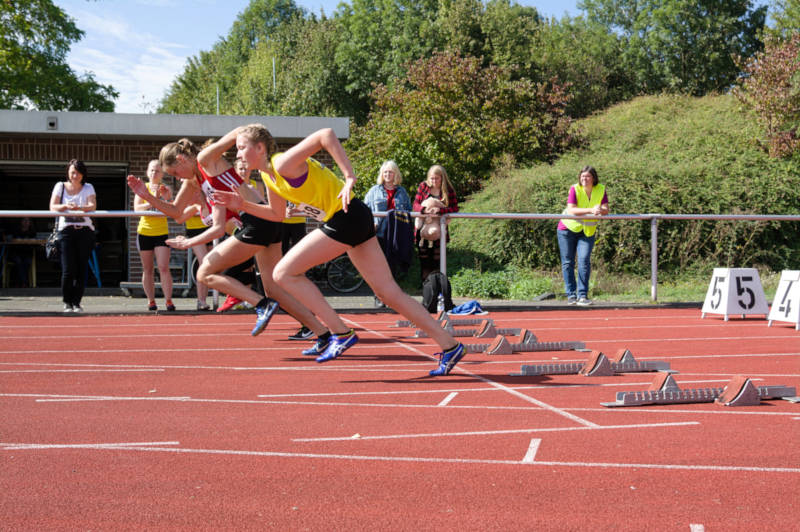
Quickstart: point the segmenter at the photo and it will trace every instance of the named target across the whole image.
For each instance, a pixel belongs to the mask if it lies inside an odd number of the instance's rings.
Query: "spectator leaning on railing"
[[[592,216],[602,216],[609,213],[608,199],[604,185],[600,184],[596,170],[590,166],[585,166],[579,174],[579,182],[573,185],[570,189],[564,214],[588,217],[580,219],[563,219],[559,221],[557,233],[566,295],[570,305],[591,306],[591,301],[588,297],[589,282],[591,270],[590,256],[595,242],[597,225],[598,221]],[[575,272],[576,261],[578,272],[578,278],[576,287]]]
[[[62,272],[61,283],[64,312],[82,312],[81,302],[85,288],[85,284],[88,274],[88,262],[90,254],[95,245],[94,227],[90,218],[86,216],[58,216],[56,223],[61,236],[59,243]],[[83,181],[88,174],[84,162],[73,158],[67,165],[67,181],[55,184],[50,199],[50,210],[59,212],[74,211],[90,212],[96,210],[96,193],[92,185]]]

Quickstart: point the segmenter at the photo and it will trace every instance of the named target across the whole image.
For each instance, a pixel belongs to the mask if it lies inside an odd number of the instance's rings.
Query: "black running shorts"
[[[266,246],[276,243],[282,242],[283,234],[283,224],[280,222],[273,222],[244,212],[240,214],[240,219],[242,223],[242,228],[234,233],[234,237],[242,243]]]
[[[153,251],[157,247],[167,247],[166,241],[169,235],[148,236],[137,233],[137,247],[139,251]]]
[[[354,247],[370,239],[376,234],[371,210],[359,198],[354,198],[349,202],[348,211],[340,210],[321,226],[321,231],[328,236],[338,242]]]

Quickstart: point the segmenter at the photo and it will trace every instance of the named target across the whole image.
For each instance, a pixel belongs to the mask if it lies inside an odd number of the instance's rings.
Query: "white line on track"
[[[192,449],[188,448],[119,446],[121,447],[111,447],[93,448],[99,451],[125,451],[158,452],[178,454],[199,454],[241,456],[251,456],[275,458],[298,458],[395,462],[406,462],[448,464],[476,464],[507,465],[527,467],[537,466],[556,467],[644,469],[690,471],[742,472],[789,473],[800,474],[800,468],[787,468],[711,465],[634,463],[588,462],[538,461],[524,463],[518,460],[474,459],[422,457],[381,456],[307,453],[298,453],[263,451],[253,451],[226,449]]]
[[[533,463],[537,452],[541,443],[541,439],[532,439],[529,446],[528,450],[526,454],[522,460],[522,463]]]
[[[515,390],[509,387],[468,371],[458,365],[455,369],[460,373],[479,380],[491,386],[504,391],[523,400],[537,405],[553,413],[569,419],[582,425],[589,426],[597,426],[596,424],[566,411],[552,406]],[[407,349],[433,359],[431,356],[426,354],[415,347],[404,344],[399,344]],[[377,331],[370,331],[375,334],[386,339],[390,340],[397,341]],[[356,322],[348,320],[355,325],[362,328],[365,328]]]
[[[76,444],[40,444],[18,443],[6,443],[0,442],[0,448],[7,450],[34,450],[57,449],[117,449],[129,447],[155,446],[174,445],[180,445],[179,441],[166,441],[162,442],[137,442],[115,443]]]
[[[23,370],[0,370],[0,373],[12,373],[16,374],[21,373],[104,373],[127,372],[162,372],[166,370],[159,368],[155,368],[151,369],[72,369],[68,370],[64,369],[57,369]]]
[[[536,428],[456,432],[403,434],[368,436],[361,435],[359,440],[377,440],[423,438],[431,438],[515,434],[522,434],[546,432],[561,432],[584,431],[653,428],[701,425],[695,421],[689,422],[661,423],[625,425],[590,426],[570,427]],[[296,438],[291,441],[301,442],[352,441],[352,437],[342,437]]]
[[[445,406],[451,402],[458,394],[458,392],[452,392],[440,402],[437,406],[441,407]]]

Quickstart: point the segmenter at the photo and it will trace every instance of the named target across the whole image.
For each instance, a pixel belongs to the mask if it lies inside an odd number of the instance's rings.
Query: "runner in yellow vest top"
[[[137,248],[139,252],[142,266],[142,286],[148,301],[148,310],[154,311],[158,309],[155,299],[154,266],[154,257],[158,267],[162,290],[167,311],[175,311],[175,307],[172,301],[172,278],[169,265],[170,259],[170,249],[166,243],[168,236],[168,222],[166,217],[140,216],[137,228]],[[171,190],[162,183],[164,174],[158,160],[151,160],[148,165],[147,172],[148,179],[147,188],[152,195],[168,201],[172,198]],[[147,211],[152,209],[151,204],[138,196],[134,196],[134,211]]]
[[[563,219],[559,221],[557,234],[566,296],[570,305],[588,306],[592,304],[588,297],[589,281],[591,270],[590,256],[594,245],[598,220],[593,217],[607,215],[609,211],[607,194],[604,185],[600,184],[596,170],[588,165],[581,170],[578,182],[570,188],[566,209],[562,213],[577,216],[588,216],[581,219]],[[578,279],[576,286],[575,271],[577,261]]]

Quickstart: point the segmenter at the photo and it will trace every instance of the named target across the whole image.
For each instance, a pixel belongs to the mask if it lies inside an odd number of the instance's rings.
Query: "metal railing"
[[[705,220],[720,221],[724,220],[743,221],[785,221],[800,222],[800,215],[744,215],[722,214],[707,215],[699,214],[671,214],[650,213],[646,214],[612,214],[595,217],[604,220],[639,221],[650,221],[651,229],[651,300],[657,302],[658,262],[658,220]],[[516,213],[449,213],[440,216],[441,235],[446,234],[448,219],[505,219],[537,221],[567,219],[581,219],[586,217],[560,214]],[[0,217],[23,217],[42,218],[62,216],[73,214],[98,218],[153,216],[166,216],[162,213],[155,211],[93,211],[87,214],[81,211],[65,212],[26,210],[0,211]],[[445,275],[447,270],[446,255],[446,239],[440,238],[440,269]],[[372,215],[378,217],[386,217],[386,212],[377,212]],[[412,218],[421,216],[420,212],[411,212]]]

